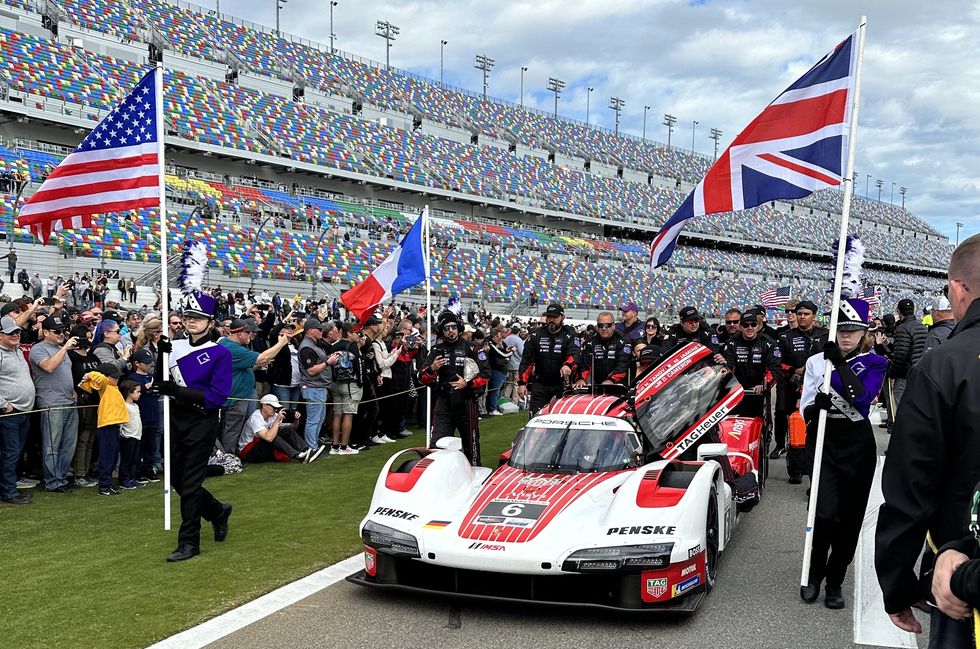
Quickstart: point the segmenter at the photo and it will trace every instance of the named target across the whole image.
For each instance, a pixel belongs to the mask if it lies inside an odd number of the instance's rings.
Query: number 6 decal
[[[520,503],[511,503],[503,507],[501,511],[502,515],[510,517],[518,517],[522,513],[524,508],[524,504]]]

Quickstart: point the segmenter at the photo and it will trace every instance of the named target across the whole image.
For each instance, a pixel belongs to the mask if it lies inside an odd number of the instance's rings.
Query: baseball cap
[[[10,334],[22,331],[22,329],[11,316],[3,316],[0,320],[0,331],[5,334]]]
[[[149,350],[144,348],[134,352],[131,358],[132,362],[151,363],[153,362],[153,355]]]
[[[637,306],[634,302],[631,301],[621,304],[619,308],[621,312],[633,311],[638,313],[639,310]]]
[[[65,331],[68,327],[67,323],[61,318],[54,316],[48,316],[41,322],[42,329],[53,331]]]
[[[549,304],[544,313],[546,317],[551,317],[560,316],[564,315],[564,310],[561,304],[557,302],[553,302]]]
[[[375,315],[370,315],[364,322],[362,326],[365,327],[377,325],[381,324],[381,320]]]
[[[231,322],[228,330],[232,333],[249,332],[254,332],[258,331],[258,328],[253,321],[244,319],[236,319]]]
[[[102,320],[113,320],[119,323],[123,322],[122,318],[117,311],[110,309],[102,312]]]
[[[321,329],[322,323],[318,319],[314,318],[309,318],[304,322],[303,327],[304,331],[309,331],[315,329]]]
[[[510,330],[513,331],[519,331],[521,327],[521,326],[519,322],[514,322],[510,324]]]
[[[274,394],[265,394],[260,400],[260,404],[273,406],[275,408],[282,408],[282,405]]]
[[[900,300],[897,305],[899,313],[906,315],[910,315],[915,313],[915,307],[914,302],[910,299],[906,298]]]
[[[815,314],[819,311],[818,307],[814,302],[807,300],[802,300],[796,307],[796,311],[798,312],[801,310],[808,310]]]
[[[751,308],[742,313],[740,320],[742,322],[757,322],[761,313],[756,308]]]
[[[98,372],[108,377],[120,379],[122,373],[118,366],[114,363],[101,363],[97,369]]]
[[[689,320],[693,320],[700,319],[700,315],[698,311],[695,307],[691,306],[686,306],[680,310],[679,315],[679,319],[682,321]]]
[[[21,310],[21,303],[14,301],[3,305],[0,309],[0,317],[5,316],[13,312]]]
[[[932,306],[932,310],[947,311],[951,310],[951,305],[948,299],[944,296],[940,296],[937,300]]]

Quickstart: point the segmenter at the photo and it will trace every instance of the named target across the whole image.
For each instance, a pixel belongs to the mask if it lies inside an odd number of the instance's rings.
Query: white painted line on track
[[[148,649],[199,649],[334,584],[363,567],[363,554],[358,554],[282,587],[199,625],[151,645]]]

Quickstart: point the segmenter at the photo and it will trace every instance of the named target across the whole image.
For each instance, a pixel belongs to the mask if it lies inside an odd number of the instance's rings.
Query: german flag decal
[[[450,521],[431,520],[423,526],[426,529],[443,529],[449,525],[452,522]]]

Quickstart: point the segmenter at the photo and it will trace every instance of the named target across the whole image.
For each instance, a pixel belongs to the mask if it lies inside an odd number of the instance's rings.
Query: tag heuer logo
[[[648,595],[655,598],[659,598],[667,592],[668,584],[668,578],[651,578],[646,580],[646,591]]]
[[[366,572],[373,573],[375,569],[376,564],[376,560],[375,555],[369,552],[365,552],[364,556]]]

